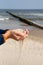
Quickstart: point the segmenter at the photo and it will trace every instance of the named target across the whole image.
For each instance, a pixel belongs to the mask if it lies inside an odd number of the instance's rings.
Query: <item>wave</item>
[[[43,13],[25,13],[21,12],[17,13],[18,12],[12,14],[24,15],[38,15],[43,16]]]
[[[8,20],[10,18],[0,18],[0,20]]]
[[[32,15],[43,16],[43,13],[30,13],[30,15]]]

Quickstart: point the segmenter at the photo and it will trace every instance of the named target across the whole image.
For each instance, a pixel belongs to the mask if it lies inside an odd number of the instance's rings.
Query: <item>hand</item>
[[[25,30],[22,31],[24,32],[19,32],[16,30],[12,30],[13,34],[13,36],[17,37],[15,38],[18,40],[22,40],[28,36],[29,32],[27,29]],[[16,35],[17,36],[15,36],[15,35]]]
[[[15,30],[9,30],[3,35],[7,38],[5,39],[12,38],[18,41],[21,40],[22,40],[28,36],[29,31],[27,29],[22,32],[18,32]]]

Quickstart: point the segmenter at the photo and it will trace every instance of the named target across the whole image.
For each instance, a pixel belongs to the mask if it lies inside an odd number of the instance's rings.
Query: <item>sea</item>
[[[28,27],[29,26],[22,23],[19,23],[21,22],[17,19],[8,14],[7,11],[8,11],[14,14],[23,18],[29,19],[30,20],[42,26],[43,26],[43,9],[0,9],[0,27],[1,29],[12,28],[10,29],[17,28],[22,28],[24,26],[25,29],[26,25],[28,29],[29,28],[33,29],[32,28],[31,26],[29,27]],[[22,27],[19,27],[19,25],[22,26]],[[17,22],[14,22],[15,21]],[[18,24],[17,25],[17,23],[18,23]],[[9,24],[9,25],[8,26],[8,24]],[[14,26],[14,24],[15,24],[15,25]]]

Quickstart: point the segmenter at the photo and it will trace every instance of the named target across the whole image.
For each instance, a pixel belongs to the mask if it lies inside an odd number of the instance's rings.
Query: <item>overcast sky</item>
[[[43,9],[43,0],[0,0],[0,9]]]

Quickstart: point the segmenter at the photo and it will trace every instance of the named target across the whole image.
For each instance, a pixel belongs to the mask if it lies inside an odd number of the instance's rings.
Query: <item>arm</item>
[[[24,30],[23,32],[18,32],[14,30],[6,30],[6,32],[5,33],[1,33],[0,36],[0,45],[4,43],[8,38],[11,38],[17,40],[17,41],[22,40],[28,36],[28,30]]]

